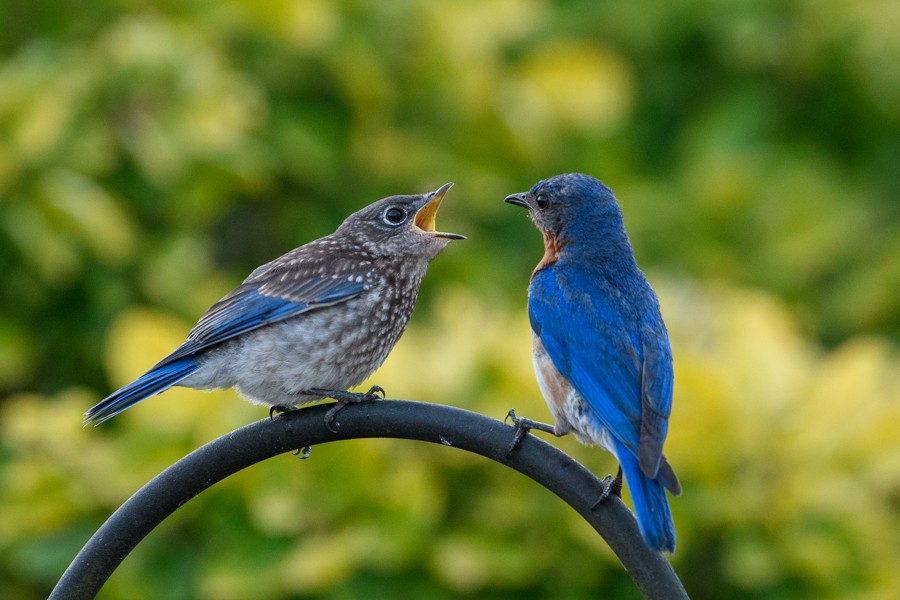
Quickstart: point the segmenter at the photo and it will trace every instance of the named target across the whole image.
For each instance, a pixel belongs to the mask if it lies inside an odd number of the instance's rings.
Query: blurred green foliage
[[[553,173],[584,170],[617,189],[638,257],[660,293],[676,356],[676,402],[667,450],[686,491],[672,502],[680,543],[672,561],[694,598],[895,598],[900,592],[900,235],[900,6],[885,0],[842,2],[620,2],[512,0],[337,2],[314,0],[149,2],[104,0],[90,4],[8,0],[0,6],[0,466],[0,598],[43,598],[81,545],[110,512],[147,480],[192,449],[263,414],[226,392],[171,390],[94,431],[80,429],[80,414],[110,390],[131,380],[180,342],[194,319],[257,265],[333,229],[350,212],[384,195],[427,191],[455,181],[439,221],[470,239],[447,250],[431,267],[411,329],[374,380],[394,396],[450,403],[499,417],[511,406],[530,416],[547,418],[531,372],[524,302],[527,277],[540,254],[539,235],[501,198]],[[447,449],[382,439],[315,448],[309,461],[280,457],[235,476],[189,503],[139,547],[110,580],[100,598],[515,597],[636,597],[636,592],[602,541],[558,500],[515,473]],[[565,438],[555,442],[601,475],[615,468],[610,456]]]

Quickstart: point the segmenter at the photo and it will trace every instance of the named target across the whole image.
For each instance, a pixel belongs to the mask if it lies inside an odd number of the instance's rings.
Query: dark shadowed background
[[[501,199],[555,173],[583,170],[616,189],[639,262],[658,291],[673,341],[677,382],[667,453],[685,490],[672,504],[679,540],[672,562],[694,598],[894,598],[900,591],[900,7],[887,0],[754,2],[344,1],[176,1],[105,0],[91,3],[7,0],[0,5],[0,535],[0,598],[44,598],[77,550],[114,508],[160,470],[199,445],[266,414],[228,392],[170,390],[96,429],[81,429],[81,412],[174,349],[203,311],[261,263],[336,228],[345,215],[385,195],[426,192],[452,180],[437,227],[468,235],[433,262],[409,331],[373,380],[395,397],[447,403],[501,418],[511,406],[534,419],[549,419],[531,371],[524,288],[541,252],[540,238],[523,213]],[[190,503],[142,544],[109,581],[100,598],[540,598],[637,597],[637,592],[595,532],[557,499],[517,474],[453,450],[395,441],[367,440],[313,449],[309,461],[282,456],[232,478]],[[610,456],[565,438],[554,442],[602,476],[616,467]]]

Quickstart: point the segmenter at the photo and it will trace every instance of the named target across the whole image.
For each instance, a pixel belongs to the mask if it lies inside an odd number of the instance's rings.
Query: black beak
[[[525,198],[526,193],[522,193],[518,193],[507,196],[504,201],[508,203],[523,207],[527,209],[531,209]]]

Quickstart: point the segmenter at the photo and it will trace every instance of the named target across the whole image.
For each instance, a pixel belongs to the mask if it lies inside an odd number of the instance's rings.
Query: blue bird
[[[386,197],[349,216],[333,234],[317,239],[255,269],[244,282],[209,309],[189,333],[186,341],[137,380],[119,389],[84,414],[85,425],[102,423],[146,398],[176,385],[199,389],[234,388],[250,402],[270,407],[270,414],[327,397],[339,400],[325,418],[329,428],[335,412],[347,403],[375,399],[383,390],[376,385],[365,394],[346,391],[362,382],[380,366],[405,329],[429,263],[450,241],[464,236],[435,231],[435,215],[450,183],[433,193]]]
[[[564,174],[541,180],[528,192],[509,195],[504,201],[526,208],[543,237],[545,253],[530,277],[528,311],[533,337],[533,362],[538,384],[555,421],[555,426],[517,417],[513,411],[508,415],[518,427],[514,448],[530,428],[561,436],[572,432],[581,443],[601,446],[613,454],[620,464],[619,474],[606,490],[620,493],[622,473],[629,486],[640,530],[648,546],[656,551],[675,551],[675,531],[665,489],[678,496],[681,490],[677,477],[662,452],[672,403],[673,371],[670,345],[655,293],[636,264],[619,205],[612,191],[599,180],[584,174]]]

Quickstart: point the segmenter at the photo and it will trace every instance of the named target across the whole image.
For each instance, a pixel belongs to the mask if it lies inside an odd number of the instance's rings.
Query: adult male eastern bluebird
[[[85,413],[85,424],[99,424],[146,398],[176,385],[199,389],[234,388],[250,402],[282,411],[329,396],[339,401],[325,420],[329,426],[335,412],[346,403],[374,399],[382,390],[376,386],[364,394],[348,393],[379,367],[406,328],[428,265],[452,239],[465,239],[461,235],[435,231],[435,214],[451,183],[431,193],[386,197],[347,217],[333,234],[317,239],[255,269],[244,282],[210,308],[189,333],[186,341],[138,379],[118,390]]]
[[[517,442],[531,428],[562,435],[572,432],[583,444],[602,446],[612,453],[620,464],[619,474],[606,490],[620,492],[622,471],[629,485],[640,530],[649,547],[674,552],[675,530],[664,487],[677,496],[682,489],[662,450],[667,433],[673,390],[673,367],[669,341],[656,296],[637,265],[624,225],[621,211],[613,192],[599,180],[584,174],[564,174],[541,180],[528,192],[509,195],[504,201],[526,208],[544,240],[545,253],[532,274],[529,288],[528,309],[533,341],[533,361],[538,383],[556,423],[553,427],[509,414],[518,427]]]

